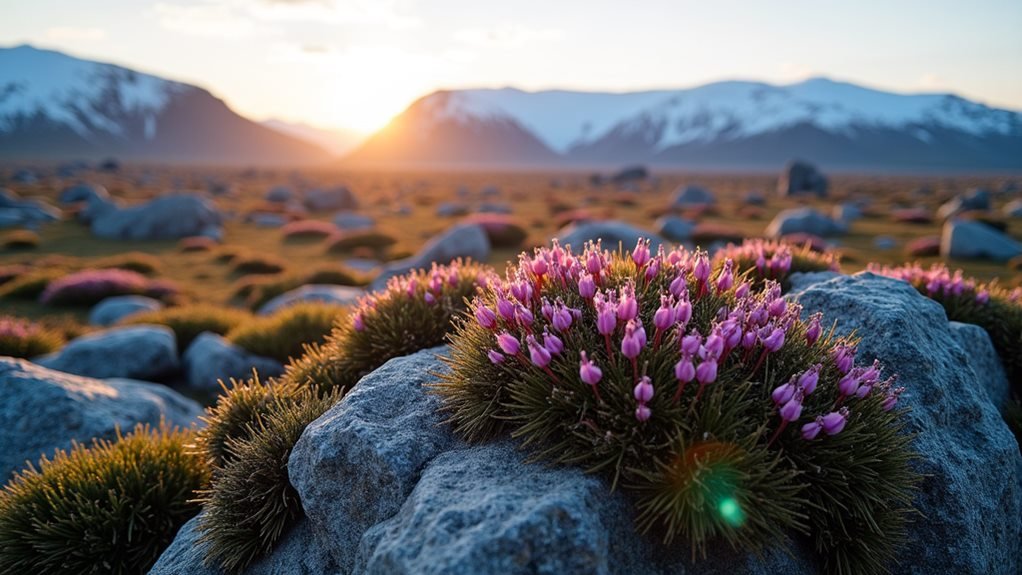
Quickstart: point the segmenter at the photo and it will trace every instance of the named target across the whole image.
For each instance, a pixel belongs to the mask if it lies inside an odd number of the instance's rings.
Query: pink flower
[[[722,293],[728,291],[733,286],[734,280],[734,273],[733,269],[734,265],[732,259],[727,259],[724,264],[723,268],[718,276],[716,284],[717,292]]]
[[[559,354],[564,350],[564,345],[561,339],[555,335],[545,331],[543,337],[543,347],[552,354]]]
[[[538,367],[542,368],[546,368],[549,364],[551,360],[551,354],[546,348],[538,344],[534,336],[530,335],[526,339],[526,343],[529,350],[531,362]]]
[[[706,283],[710,275],[711,269],[709,260],[705,253],[699,253],[695,259],[695,264],[693,270],[693,276],[697,281],[698,283],[702,284]]]
[[[636,407],[635,414],[636,419],[640,422],[644,422],[650,419],[651,415],[651,410],[646,404],[641,404]]]
[[[654,389],[651,380],[648,376],[642,376],[642,377],[633,389],[633,395],[636,401],[641,404],[648,403],[654,397]]]
[[[647,239],[640,238],[637,242],[636,246],[632,253],[632,259],[638,268],[642,268],[646,263],[650,261],[650,241]]]
[[[785,404],[793,398],[797,389],[796,385],[790,381],[777,387],[771,392],[771,397],[776,406],[780,406]]]
[[[845,428],[849,413],[848,408],[844,407],[835,412],[832,412],[822,417],[822,428],[825,433],[832,436],[841,432]]]
[[[542,276],[546,274],[548,269],[548,265],[545,259],[538,257],[533,258],[531,262],[531,269],[533,273],[537,276]]]
[[[515,309],[515,317],[519,324],[523,326],[531,326],[534,321],[534,317],[531,311],[523,305],[518,305]]]
[[[517,355],[520,351],[520,343],[518,339],[512,335],[506,332],[504,332],[495,337],[499,348],[507,355]]]
[[[683,326],[687,325],[692,316],[692,307],[691,303],[687,298],[687,291],[683,300],[679,301],[675,307],[675,322]]]
[[[976,293],[975,298],[977,302],[983,305],[987,304],[989,302],[990,294],[988,290],[984,289]]]
[[[684,355],[681,360],[676,363],[675,368],[675,377],[682,383],[690,383],[696,376],[696,370],[690,355]]]
[[[781,297],[777,297],[768,303],[767,308],[769,314],[773,317],[779,317],[783,315],[787,307],[787,302]]]
[[[859,385],[859,377],[855,370],[853,370],[841,378],[838,383],[839,393],[843,396],[852,396],[857,392]]]
[[[797,421],[801,415],[802,407],[802,397],[801,392],[796,392],[793,397],[782,406],[779,411],[781,417],[784,421],[791,422]]]
[[[363,313],[361,311],[354,313],[353,320],[353,327],[356,332],[360,332],[364,331],[365,327]]]
[[[505,360],[506,356],[499,352],[492,349],[487,352],[488,359],[495,365],[501,363]]]
[[[816,389],[819,379],[819,373],[822,366],[820,364],[816,364],[798,377],[796,385],[803,391],[805,395],[810,395]]]
[[[718,373],[718,366],[716,358],[712,356],[701,362],[696,369],[695,379],[702,385],[705,385],[713,382],[716,380]]]
[[[587,249],[588,254],[586,260],[586,269],[590,274],[597,275],[603,270],[603,262],[598,245],[590,245]]]
[[[628,321],[634,319],[638,313],[638,303],[634,293],[634,287],[630,284],[622,288],[617,307],[617,318],[622,321]]]
[[[641,352],[646,343],[646,338],[645,331],[641,324],[633,320],[629,320],[625,327],[625,332],[621,344],[621,353],[626,357],[634,360]]]
[[[900,395],[905,391],[905,387],[900,387],[888,391],[883,400],[882,405],[882,409],[885,411],[890,411],[897,405]]]
[[[646,267],[645,272],[645,278],[647,282],[652,280],[659,272],[662,260],[658,257],[651,259]]]
[[[602,335],[609,335],[613,333],[616,328],[617,323],[616,306],[614,303],[600,300],[598,304],[597,319],[597,330]]]
[[[735,295],[737,299],[743,299],[747,297],[749,293],[751,288],[749,282],[743,282],[736,288]]]
[[[654,314],[653,321],[655,327],[659,330],[664,331],[670,328],[675,323],[675,309],[672,305],[670,296],[666,295],[661,295],[661,305]]]
[[[693,356],[697,354],[702,344],[702,338],[698,333],[694,332],[681,338],[681,343],[680,345],[682,353],[689,356]]]
[[[706,339],[704,346],[700,349],[699,354],[701,358],[714,357],[720,357],[723,353],[725,342],[724,338],[719,333],[719,328],[713,331]]]
[[[491,309],[489,307],[480,305],[475,310],[475,317],[480,326],[486,329],[493,329],[496,325],[496,313]]]
[[[502,296],[499,296],[497,300],[497,309],[499,314],[507,321],[514,321],[515,305],[510,301]]]
[[[815,439],[823,428],[823,418],[818,416],[814,421],[804,424],[801,429],[801,434],[802,438],[808,441]]]
[[[760,332],[761,342],[767,352],[774,353],[783,347],[785,339],[785,331],[779,327],[773,329],[764,339],[762,336],[762,332]]]
[[[687,295],[687,283],[683,273],[679,273],[672,281],[669,285],[668,291],[676,298],[681,299],[683,293]]]
[[[806,341],[811,346],[815,345],[822,333],[822,329],[820,321],[822,314],[817,313],[812,316],[809,326],[806,332]]]
[[[843,374],[847,374],[851,370],[854,363],[855,355],[856,351],[854,347],[845,345],[841,345],[834,348],[834,349],[831,353],[838,371]]]
[[[578,281],[578,289],[581,296],[586,299],[592,299],[595,294],[596,286],[593,276],[587,272],[583,272]]]
[[[437,300],[436,299],[432,292],[427,291],[424,295],[424,299],[427,304],[431,305],[435,304]]]
[[[582,351],[581,354],[580,368],[579,373],[581,380],[588,385],[593,386],[597,385],[602,378],[602,370],[591,361],[588,358],[586,352]]]

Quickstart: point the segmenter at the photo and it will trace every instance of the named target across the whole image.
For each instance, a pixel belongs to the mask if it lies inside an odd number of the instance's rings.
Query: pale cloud
[[[187,35],[229,38],[241,38],[271,34],[273,30],[257,22],[247,15],[243,3],[232,0],[207,0],[199,3],[182,4],[156,3],[154,10],[162,26],[169,30]]]
[[[793,81],[802,80],[819,75],[815,69],[808,65],[796,62],[787,61],[780,64],[780,79],[787,81]]]
[[[59,26],[57,27],[52,27],[46,30],[46,37],[51,40],[62,41],[96,41],[106,39],[106,30],[95,27],[85,27]]]
[[[258,3],[247,3],[250,14],[257,19],[268,21],[312,22],[332,24],[345,24],[376,25],[392,30],[403,30],[420,27],[422,22],[412,15],[413,0],[264,0]]]
[[[917,87],[922,89],[933,90],[946,88],[946,84],[943,78],[933,73],[926,73],[921,76],[917,82]]]
[[[507,24],[490,28],[468,28],[457,31],[454,35],[455,41],[463,45],[472,47],[483,48],[516,49],[540,43],[554,43],[564,39],[564,34],[562,30],[551,28],[535,29]]]

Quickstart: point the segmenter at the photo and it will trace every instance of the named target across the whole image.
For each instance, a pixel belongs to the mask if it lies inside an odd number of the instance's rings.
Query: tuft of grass
[[[182,353],[201,332],[209,331],[220,335],[224,335],[252,319],[251,314],[244,310],[206,304],[199,304],[176,307],[171,307],[160,310],[131,315],[121,323],[126,325],[151,324],[167,326],[175,333],[178,348]]]
[[[193,500],[194,494],[206,485],[209,475],[201,459],[187,448],[192,433],[164,428],[153,430],[146,426],[140,426],[113,442],[97,440],[89,448],[77,444],[68,452],[58,451],[53,459],[42,458],[38,468],[32,467],[16,475],[0,493],[0,575],[40,574],[109,574],[122,575],[145,574],[173,539],[181,525],[197,513],[200,507]]]
[[[0,285],[0,299],[35,300],[40,296],[50,283],[68,274],[67,270],[56,268],[44,268],[27,271]]]
[[[330,241],[326,251],[331,254],[343,254],[351,252],[361,248],[371,250],[374,252],[381,252],[386,250],[398,242],[392,235],[377,231],[362,231],[343,234]]]
[[[157,290],[164,296],[175,291],[171,284],[164,282],[153,282],[140,273],[116,268],[88,269],[75,272],[49,282],[44,290],[39,295],[39,302],[50,305],[66,305],[73,306],[92,305],[108,297],[120,295],[129,295],[150,294]]]
[[[715,268],[719,269],[726,260],[732,260],[736,272],[740,274],[749,273],[748,277],[753,283],[754,287],[761,288],[768,279],[778,282],[785,293],[790,289],[789,276],[796,272],[840,271],[840,257],[836,253],[814,251],[809,244],[799,246],[784,241],[755,239],[749,239],[738,245],[730,244],[716,253],[714,260]]]
[[[322,343],[330,333],[335,324],[347,315],[347,310],[338,306],[312,302],[307,302],[285,308],[268,317],[257,317],[231,330],[226,336],[231,342],[255,354],[274,358],[283,363],[288,363],[291,358],[298,358],[303,354],[305,344]]]
[[[435,265],[429,270],[418,270],[391,279],[385,290],[364,297],[349,318],[339,323],[322,346],[312,346],[304,357],[288,365],[283,378],[300,385],[311,385],[326,389],[338,388],[350,389],[364,376],[390,359],[443,344],[452,330],[452,319],[464,310],[468,299],[493,273],[487,266],[459,260],[449,265],[441,266]]]
[[[838,362],[839,350],[853,350],[856,342],[823,333],[820,316],[803,321],[799,304],[783,300],[779,284],[767,279],[760,290],[751,288],[728,260],[713,273],[707,254],[679,249],[652,256],[642,241],[633,252],[608,252],[592,242],[577,256],[557,245],[520,256],[518,265],[509,267],[506,281],[490,281],[455,324],[448,367],[432,390],[441,396],[448,421],[465,439],[477,441],[508,434],[517,438],[536,461],[577,466],[607,478],[612,488],[622,488],[634,496],[638,529],[659,536],[667,545],[682,538],[697,556],[711,540],[722,540],[737,549],[753,551],[781,541],[792,531],[812,538],[826,573],[887,573],[903,536],[917,479],[910,467],[913,457],[892,378],[881,380],[881,367],[850,372],[865,387],[863,397],[843,394],[838,383],[850,367]],[[825,415],[844,424],[807,439],[802,435]],[[793,399],[774,401],[790,382]]]
[[[160,274],[162,270],[162,265],[159,258],[154,255],[141,252],[133,251],[119,254],[99,259],[91,264],[91,267],[98,269],[120,269],[132,271],[143,275],[152,277]]]
[[[231,260],[234,272],[241,275],[248,274],[274,274],[282,272],[286,269],[286,263],[276,257],[265,255],[254,255],[250,254],[237,257]]]
[[[37,248],[41,241],[39,236],[36,232],[29,230],[14,230],[3,235],[0,239],[0,247],[10,250],[25,250]]]
[[[199,526],[202,533],[200,541],[207,544],[206,563],[218,565],[229,573],[240,573],[254,561],[272,550],[273,546],[302,515],[301,502],[288,477],[287,465],[292,449],[306,427],[333,406],[342,397],[339,389],[321,396],[313,388],[304,388],[289,397],[269,399],[266,413],[246,425],[244,437],[228,438],[225,445],[230,458],[216,471],[209,490],[203,492],[201,497],[205,511]]]
[[[20,358],[30,358],[54,352],[58,350],[65,342],[64,336],[59,332],[21,318],[10,316],[0,315],[0,356],[8,356]]]

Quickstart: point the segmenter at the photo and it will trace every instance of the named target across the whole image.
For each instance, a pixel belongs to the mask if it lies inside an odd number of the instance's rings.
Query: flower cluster
[[[504,279],[490,278],[452,338],[451,369],[436,386],[452,423],[466,437],[477,440],[509,430],[548,460],[578,464],[608,474],[612,481],[638,493],[639,523],[643,528],[664,528],[667,539],[682,534],[700,548],[708,537],[722,536],[734,544],[754,545],[791,528],[830,533],[820,547],[839,556],[844,545],[868,545],[879,566],[894,548],[873,538],[848,543],[861,535],[850,527],[832,524],[839,515],[825,486],[798,477],[812,469],[831,467],[837,473],[861,474],[865,468],[848,469],[847,446],[855,445],[863,457],[882,452],[890,457],[877,463],[895,484],[887,494],[910,489],[907,439],[898,439],[899,420],[896,405],[903,389],[877,365],[855,367],[855,343],[824,332],[820,315],[803,319],[801,306],[782,297],[780,284],[770,279],[750,284],[732,259],[713,265],[704,251],[652,249],[641,239],[630,253],[612,253],[591,242],[578,254],[557,244],[521,255]],[[900,501],[863,494],[871,518],[899,508]],[[768,509],[742,511],[742,521],[715,511],[726,500],[728,509],[772,500]],[[876,428],[891,430],[880,440]]]
[[[41,303],[53,305],[91,305],[107,297],[118,295],[131,295],[144,294],[156,297],[166,297],[177,292],[176,286],[168,281],[152,280],[137,272],[115,268],[111,269],[90,269],[72,273],[50,282],[38,297]]]
[[[55,330],[50,330],[43,326],[18,317],[0,315],[0,356],[9,356],[23,358],[30,358],[56,351],[64,342],[63,336]]]
[[[715,254],[715,260],[718,265],[722,265],[731,260],[739,273],[750,273],[749,278],[759,285],[768,280],[777,281],[786,292],[788,286],[787,279],[790,273],[820,271],[840,271],[838,256],[834,253],[814,251],[810,245],[796,246],[784,241],[756,239],[747,239],[740,245],[730,244]]]
[[[990,299],[990,286],[982,285],[973,278],[966,278],[963,271],[959,269],[952,272],[945,264],[934,264],[927,270],[917,263],[900,266],[878,266],[872,263],[868,269],[877,274],[906,281],[914,286],[930,298],[968,297],[981,305],[989,304]]]

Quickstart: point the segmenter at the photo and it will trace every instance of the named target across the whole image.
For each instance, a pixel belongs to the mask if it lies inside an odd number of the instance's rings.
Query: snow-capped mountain
[[[79,59],[60,53],[24,45],[12,48],[0,48],[0,158],[46,159],[51,158],[95,158],[113,156],[120,158],[178,162],[227,163],[268,162],[289,163],[325,160],[327,156],[319,147],[259,125],[234,113],[221,101],[202,88],[149,75],[115,65]]]
[[[533,161],[588,163],[639,161],[677,165],[740,166],[775,165],[798,155],[832,166],[911,168],[1022,168],[1022,113],[991,108],[950,94],[897,94],[820,78],[784,86],[738,81],[719,82],[689,89],[618,93],[597,93],[558,91],[526,92],[511,88],[435,92],[415,102],[382,133],[372,138],[352,156],[355,160],[394,161],[456,161],[465,150],[473,151],[478,161],[517,163]],[[498,139],[512,137],[519,143],[516,155],[486,155]]]

